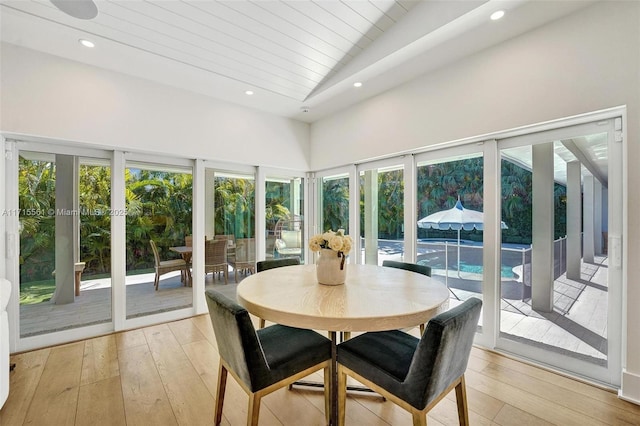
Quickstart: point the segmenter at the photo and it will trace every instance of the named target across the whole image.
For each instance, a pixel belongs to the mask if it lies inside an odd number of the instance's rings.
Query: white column
[[[595,254],[601,255],[603,252],[603,239],[602,232],[603,228],[602,223],[602,202],[603,198],[602,191],[603,187],[600,181],[594,179],[594,220],[593,224],[594,240],[594,246]]]
[[[73,187],[72,186],[73,194],[73,211],[78,214],[73,219],[73,256],[74,262],[80,262],[80,228],[81,222],[80,201],[79,197],[80,193],[79,183],[80,179],[79,173],[80,163],[80,158],[74,155],[74,164]]]
[[[56,288],[52,300],[57,304],[65,304],[74,302],[75,296],[74,222],[78,219],[73,215],[75,193],[74,192],[74,176],[77,170],[74,156],[57,154],[55,159],[56,163],[56,184],[55,193],[56,197],[55,206],[55,219],[55,278]]]
[[[215,234],[215,171],[210,168],[205,168],[204,195],[204,230],[206,238],[209,239],[213,238]]]
[[[192,229],[194,237],[193,244],[192,266],[193,294],[193,305],[196,314],[202,314],[207,312],[206,300],[204,296],[205,291],[204,272],[204,239],[200,237],[205,233],[206,228],[205,219],[208,210],[213,208],[211,204],[209,208],[205,207],[206,194],[210,192],[213,199],[213,176],[209,176],[208,169],[205,169],[203,160],[199,159],[194,162],[193,175],[193,184]],[[209,236],[213,237],[213,233]]]
[[[115,331],[123,330],[126,326],[126,271],[126,216],[122,214],[115,214],[111,216],[111,272],[112,294],[112,315]],[[126,208],[125,196],[126,186],[124,178],[125,174],[125,154],[121,151],[114,151],[111,164],[111,207],[114,212],[124,212]]]
[[[378,175],[377,170],[367,170],[365,173],[364,183],[365,201],[365,233],[365,264],[378,264]]]
[[[300,201],[301,199],[301,186],[300,182],[301,182],[300,178],[292,178],[290,181],[290,203],[291,208],[290,210],[292,215],[298,216],[302,216]]]
[[[553,146],[552,142],[532,146],[533,179],[532,183],[533,193],[532,253],[532,306],[534,310],[542,312],[553,312],[553,258],[554,202],[553,196],[554,182],[554,169]]]
[[[567,162],[567,206],[566,211],[567,219],[567,268],[566,275],[568,279],[580,280],[581,260],[581,247],[582,211],[581,166],[579,161]]]
[[[585,175],[583,182],[583,219],[583,261],[586,263],[593,263],[594,261],[595,248],[594,235],[594,189],[594,179],[592,175]]]

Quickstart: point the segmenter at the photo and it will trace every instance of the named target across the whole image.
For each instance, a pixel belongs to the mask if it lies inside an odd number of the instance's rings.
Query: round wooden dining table
[[[336,358],[337,332],[360,332],[389,330],[407,328],[426,323],[433,316],[448,309],[449,293],[445,285],[421,274],[400,269],[370,265],[348,264],[346,283],[339,285],[324,285],[317,282],[315,265],[292,266],[270,269],[247,277],[237,287],[237,299],[249,312],[268,321],[294,327],[328,331],[332,341],[331,406],[330,424],[337,425],[337,363]]]

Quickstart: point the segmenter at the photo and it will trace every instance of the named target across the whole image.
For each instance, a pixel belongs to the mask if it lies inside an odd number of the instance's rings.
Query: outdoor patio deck
[[[20,306],[21,330],[21,337],[27,337],[54,331],[59,331],[83,326],[103,323],[111,321],[111,294],[110,279],[85,280],[81,281],[81,293],[72,304],[56,305],[50,302]],[[158,291],[154,290],[154,273],[136,275],[127,277],[126,295],[127,299],[127,318],[133,318],[146,315],[184,308],[192,306],[192,288],[184,286],[181,281],[179,271],[162,275]],[[235,294],[235,284],[233,272],[230,272],[230,279],[229,284],[225,285],[223,280],[213,279],[212,274],[208,274],[205,283],[206,287],[213,286],[226,287]],[[242,274],[238,278],[244,278]]]
[[[564,353],[599,364],[606,363],[607,345],[606,323],[607,307],[607,257],[600,257],[595,264],[583,264],[581,281],[569,280],[563,275],[556,280],[554,286],[555,296],[554,313],[542,314],[532,310],[530,301],[511,297],[520,292],[512,280],[503,280],[503,287],[512,286],[508,291],[511,296],[502,298],[501,313],[501,336],[558,352]],[[111,293],[108,280],[84,280],[81,287],[81,294],[74,303],[66,305],[56,305],[47,302],[35,305],[21,305],[21,335],[25,337],[87,325],[108,322],[111,316]],[[127,278],[127,317],[132,317],[192,306],[192,289],[183,286],[178,272],[163,276],[159,291],[155,291],[153,285],[153,274],[145,274]],[[449,286],[461,301],[471,296],[480,297],[481,275],[462,273],[460,278],[450,273]],[[206,288],[213,286],[234,296],[236,287],[233,272],[230,272],[229,285],[207,274]],[[381,252],[381,259],[401,259],[401,253],[394,251]],[[433,270],[433,277],[444,281],[443,271]],[[458,301],[452,297],[452,305]],[[240,275],[239,280],[245,277]]]

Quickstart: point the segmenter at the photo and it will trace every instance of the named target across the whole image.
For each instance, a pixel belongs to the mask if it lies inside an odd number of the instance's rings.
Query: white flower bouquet
[[[312,237],[309,242],[309,247],[312,251],[316,252],[322,249],[330,249],[338,253],[339,256],[343,256],[351,250],[353,243],[353,241],[350,236],[344,234],[344,229],[340,229],[336,231],[329,230],[322,234],[318,234]]]

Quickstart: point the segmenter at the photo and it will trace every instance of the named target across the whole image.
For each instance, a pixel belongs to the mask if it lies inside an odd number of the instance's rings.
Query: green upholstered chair
[[[412,413],[414,425],[426,425],[427,412],[433,407],[451,390],[455,388],[458,408],[459,421],[461,425],[469,425],[464,375],[467,365],[482,306],[481,299],[471,298],[456,307],[433,317],[429,322],[421,340],[399,330],[366,333],[339,344],[337,349],[338,371],[339,424],[344,425],[346,402],[346,386],[347,376],[352,377],[379,393],[384,397]]]
[[[331,354],[331,340],[311,330],[301,329],[280,325],[275,325],[256,331],[253,326],[248,311],[234,301],[214,290],[206,290],[206,298],[220,357],[217,388],[215,415],[215,425],[221,424],[227,372],[232,375],[249,396],[247,425],[258,425],[260,402],[262,397],[318,370],[324,369],[325,385],[329,383],[329,373]],[[328,420],[329,411],[329,395],[325,391],[325,411]]]
[[[256,264],[256,270],[258,273],[267,270],[275,268],[290,266],[300,265],[300,257],[290,257],[288,258],[271,259],[267,260],[259,261]],[[265,319],[260,318],[259,328],[265,328]]]
[[[273,259],[265,260],[257,262],[256,267],[257,272],[261,272],[265,270],[281,267],[290,266],[300,265],[300,257],[291,257],[289,258],[285,258]]]
[[[431,269],[429,266],[412,263],[396,261],[388,260],[383,260],[382,266],[386,267],[390,267],[407,270],[431,277]]]
[[[411,263],[396,261],[388,260],[384,260],[382,266],[396,268],[418,273],[430,277],[431,275],[431,268],[428,266]],[[425,324],[420,324],[419,328],[421,336],[424,332],[425,328]]]

